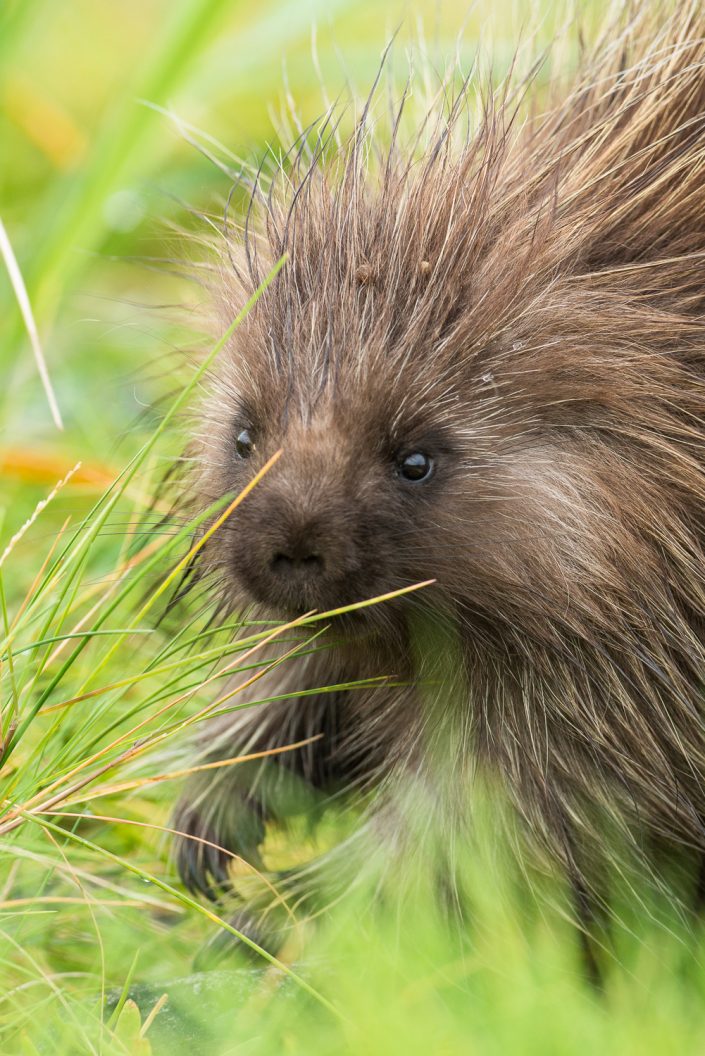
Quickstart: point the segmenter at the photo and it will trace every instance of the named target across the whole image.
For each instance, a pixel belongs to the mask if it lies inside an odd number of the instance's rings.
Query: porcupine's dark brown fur
[[[460,138],[470,104],[467,87],[443,119],[431,113],[418,144],[377,156],[367,112],[353,137],[330,157],[331,141],[311,159],[291,158],[268,196],[255,188],[245,236],[224,258],[220,293],[224,317],[232,317],[283,253],[289,260],[245,321],[213,371],[194,447],[192,493],[202,507],[229,491],[239,491],[277,448],[283,456],[204,551],[202,564],[228,605],[279,617],[338,606],[430,579],[436,584],[413,597],[368,609],[366,619],[335,627],[339,645],[276,667],[250,691],[254,698],[388,674],[410,684],[287,699],[214,720],[204,743],[212,756],[273,747],[323,733],[315,743],[281,756],[281,764],[323,789],[342,784],[379,785],[381,800],[404,774],[422,775],[442,728],[447,734],[455,793],[475,760],[499,776],[532,832],[553,850],[581,892],[602,841],[601,817],[654,840],[705,850],[705,622],[705,17],[698,4],[685,0],[624,13],[580,67],[572,88],[542,114],[507,92],[488,100],[479,123]],[[257,772],[235,766],[188,787],[176,826],[257,862],[264,818],[276,810]],[[415,683],[408,617],[423,610],[442,614],[460,642],[466,696],[428,709]],[[225,880],[227,857],[202,842],[183,839],[179,846],[179,867],[188,886],[210,893]],[[399,475],[399,460],[413,451],[432,457],[432,475],[415,484]],[[249,458],[239,457],[235,438],[247,429],[254,444]]]

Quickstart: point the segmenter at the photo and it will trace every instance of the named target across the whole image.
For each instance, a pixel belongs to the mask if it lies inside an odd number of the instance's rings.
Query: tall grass
[[[194,901],[179,885],[170,858],[170,811],[180,783],[196,766],[189,745],[200,724],[217,706],[239,707],[237,687],[255,683],[280,656],[277,639],[290,640],[290,625],[210,625],[208,612],[189,605],[160,621],[199,524],[162,522],[150,499],[179,446],[180,415],[224,339],[173,381],[171,349],[203,343],[195,325],[150,307],[185,300],[183,284],[148,259],[183,255],[147,217],[185,214],[182,198],[206,210],[228,193],[220,170],[175,135],[163,109],[205,126],[237,153],[260,157],[272,135],[265,114],[282,76],[280,52],[286,52],[289,89],[311,117],[322,105],[316,65],[310,58],[310,24],[318,19],[318,63],[333,95],[345,78],[365,86],[404,10],[393,4],[273,0],[260,7],[216,0],[141,0],[113,6],[26,0],[0,10],[0,132],[14,159],[0,183],[0,211],[29,291],[66,428],[61,438],[53,430],[10,283],[0,278],[0,831],[0,1053],[155,1053],[483,1053],[695,1053],[705,1050],[703,942],[666,898],[647,890],[622,892],[602,996],[587,985],[562,881],[521,859],[499,818],[501,795],[476,792],[472,845],[457,848],[469,919],[462,925],[444,912],[432,868],[380,882],[371,872],[316,921],[299,912],[290,943],[275,953],[258,947],[219,908]],[[267,832],[269,858],[307,858],[349,830],[349,813],[331,807],[314,835],[302,824]],[[227,496],[200,519],[212,527],[236,513],[246,496]],[[301,622],[290,649],[314,648],[324,614]],[[427,46],[449,55],[458,6],[448,24],[440,20]],[[151,397],[175,388],[161,413],[136,414]],[[166,347],[169,378],[141,379]],[[499,54],[509,53],[511,34],[501,26],[509,5],[498,5]],[[485,14],[477,4],[467,32],[470,52]],[[59,53],[49,45],[57,39],[74,41]]]

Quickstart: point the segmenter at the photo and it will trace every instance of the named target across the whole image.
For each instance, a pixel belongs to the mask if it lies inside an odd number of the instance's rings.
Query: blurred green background
[[[549,40],[556,24],[572,21],[569,6],[541,0],[412,0],[120,0],[1,0],[0,19],[0,213],[27,285],[65,426],[60,434],[52,422],[14,295],[0,261],[0,550],[59,478],[80,458],[84,468],[17,544],[0,574],[0,612],[14,650],[0,656],[3,736],[9,715],[33,716],[0,785],[0,826],[13,803],[34,803],[50,781],[70,788],[71,767],[84,767],[99,744],[124,778],[118,747],[107,749],[116,730],[131,744],[133,720],[160,737],[164,702],[174,697],[177,718],[214,698],[190,651],[145,620],[125,644],[135,614],[129,598],[104,625],[99,601],[110,596],[112,568],[125,569],[122,538],[129,513],[97,506],[80,528],[96,533],[86,551],[73,541],[55,575],[34,579],[65,517],[82,516],[161,420],[161,398],[182,386],[192,353],[207,344],[198,317],[204,294],[191,279],[208,216],[221,217],[238,158],[256,165],[268,151],[277,151],[288,94],[303,122],[314,120],[341,91],[367,92],[386,42],[397,31],[393,65],[403,78],[409,49],[440,71],[459,54],[467,70],[481,41],[489,63],[501,75],[519,39]],[[394,906],[364,889],[326,921],[302,970],[343,1016],[331,1016],[292,983],[277,990],[250,964],[232,973],[192,976],[194,957],[217,928],[209,918],[153,884],[155,877],[175,883],[164,832],[176,786],[149,783],[176,760],[157,756],[126,767],[135,787],[111,792],[112,771],[96,774],[108,790],[95,808],[114,815],[111,824],[91,821],[91,804],[66,794],[70,807],[84,811],[75,831],[93,842],[87,847],[29,824],[0,833],[0,1052],[12,1053],[152,1053],[207,1053],[454,1054],[705,1053],[703,952],[674,907],[654,904],[647,893],[625,896],[617,952],[600,998],[586,985],[561,881],[533,877],[544,896],[534,900],[515,847],[502,842],[494,814],[482,818],[465,873],[474,922],[465,934],[449,927],[427,878]],[[103,998],[131,985],[142,1004],[136,1020],[102,1025]],[[55,641],[70,626],[95,627],[95,638],[71,666]],[[181,445],[177,425],[144,476],[144,491]],[[143,1018],[167,990],[171,1012],[145,1031]],[[586,0],[581,12],[588,23],[606,5]],[[162,683],[148,678],[167,661],[175,666]],[[135,679],[124,691],[113,688],[127,675]],[[193,641],[212,642],[196,626]],[[129,517],[142,504],[130,494]],[[97,702],[80,694],[89,684]]]

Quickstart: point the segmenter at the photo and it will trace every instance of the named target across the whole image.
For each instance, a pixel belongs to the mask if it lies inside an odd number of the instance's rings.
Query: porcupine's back
[[[705,18],[696,2],[671,4],[652,3],[630,21],[625,13],[581,65],[573,88],[542,116],[504,94],[466,138],[460,137],[469,95],[461,94],[449,118],[431,118],[420,149],[394,146],[371,164],[375,138],[362,128],[332,159],[294,162],[267,197],[255,190],[245,239],[226,256],[220,297],[230,315],[284,253],[289,261],[255,307],[215,372],[196,444],[196,492],[204,504],[238,487],[280,446],[286,454],[238,512],[237,533],[217,535],[204,558],[231,603],[256,602],[269,614],[330,607],[431,578],[437,583],[424,597],[458,621],[470,697],[457,729],[457,757],[472,750],[499,768],[529,824],[574,868],[598,848],[604,815],[645,825],[654,834],[703,846],[705,735],[702,701],[705,513],[703,263],[705,251]],[[399,737],[392,707],[373,731],[394,764],[418,757],[427,731],[423,720]],[[283,581],[279,559],[303,523],[317,544],[308,576]],[[413,492],[398,481],[404,451],[432,453],[433,479]],[[403,642],[403,609],[370,613],[371,635]],[[246,460],[236,458],[234,436],[256,438]]]

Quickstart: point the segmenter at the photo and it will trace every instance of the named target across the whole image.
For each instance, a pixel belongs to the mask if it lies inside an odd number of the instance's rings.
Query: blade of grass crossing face
[[[210,539],[278,460],[281,455],[281,451],[277,451],[267,462],[255,476],[237,496],[231,501],[227,508],[203,534],[188,552],[166,576],[133,618],[130,627],[135,627],[139,624],[173,582],[184,570]],[[122,642],[118,641],[112,647],[95,670],[96,675],[107,664],[120,646]]]

